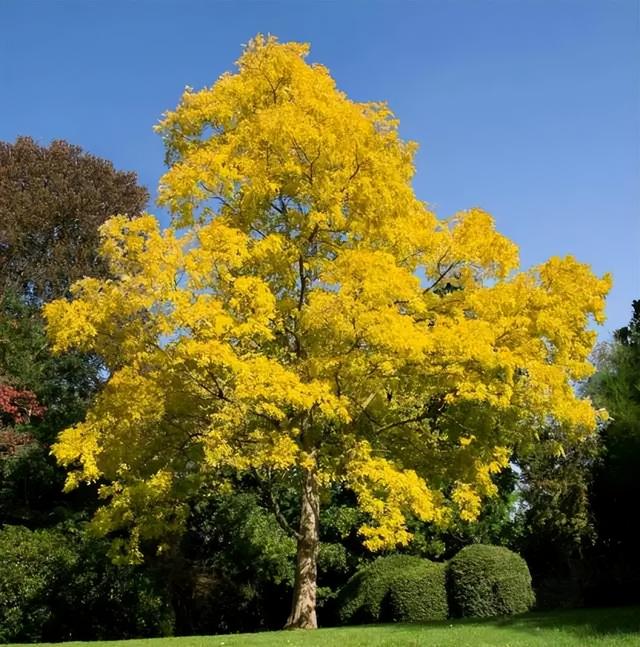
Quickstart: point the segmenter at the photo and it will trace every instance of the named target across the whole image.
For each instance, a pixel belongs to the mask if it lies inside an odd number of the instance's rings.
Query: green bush
[[[463,548],[449,561],[447,578],[451,611],[453,615],[465,617],[486,617],[517,614],[527,611],[533,606],[535,599],[531,584],[530,572],[524,559],[517,554],[503,547],[477,544]]]
[[[446,618],[448,614],[447,597],[445,583],[445,566],[416,557],[403,555],[393,555],[380,558],[356,573],[347,583],[339,593],[338,600],[340,621],[345,624],[352,624],[376,622],[421,622]]]
[[[82,529],[71,526],[33,531],[21,526],[4,526],[0,531],[0,642],[23,642],[148,637],[171,633],[173,626],[172,612],[154,574],[148,568],[113,565],[106,555],[109,542],[84,535]]]
[[[52,599],[59,595],[64,586],[68,573],[74,568],[77,558],[58,533],[47,531],[31,531],[26,528],[17,526],[5,526],[0,532],[0,622],[0,643],[16,641],[33,642],[41,639],[43,630],[53,619]]]
[[[148,565],[134,566],[113,564],[107,555],[110,544],[109,540],[92,537],[79,530],[74,533],[67,530],[64,535],[77,554],[77,566],[69,575],[68,583],[56,602],[56,621],[44,637],[51,642],[65,639],[84,640],[124,639],[172,635],[174,619],[167,592],[161,581],[161,575]]]

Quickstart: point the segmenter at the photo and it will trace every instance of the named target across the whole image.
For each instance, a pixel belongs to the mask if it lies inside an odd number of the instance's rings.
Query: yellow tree
[[[307,45],[257,37],[244,49],[235,74],[225,74],[210,88],[197,92],[187,89],[176,111],[166,113],[158,128],[166,141],[169,170],[161,181],[160,202],[174,213],[173,225],[162,232],[154,216],[116,217],[103,226],[102,252],[115,279],[85,279],[74,285],[73,298],[46,306],[49,329],[57,349],[79,348],[100,354],[111,376],[83,422],[63,432],[53,452],[70,470],[67,487],[98,480],[104,503],[93,523],[104,533],[127,527],[129,538],[114,545],[129,559],[140,559],[140,543],[178,529],[186,513],[185,498],[202,476],[254,473],[267,480],[284,475],[298,483],[300,496],[296,581],[288,627],[316,627],[316,571],[321,493],[335,483],[352,490],[369,521],[361,530],[365,545],[373,551],[405,544],[411,539],[405,521],[409,515],[444,525],[456,515],[471,521],[479,512],[482,498],[496,492],[491,476],[505,467],[514,448],[535,442],[537,432],[551,421],[563,427],[569,439],[592,431],[598,415],[588,400],[577,398],[571,384],[592,372],[587,358],[595,339],[589,321],[601,321],[609,282],[572,258],[556,258],[519,274],[517,246],[496,232],[490,215],[476,208],[439,221],[412,190],[414,144],[398,137],[398,122],[385,104],[353,102],[338,90],[325,67],[306,63]]]

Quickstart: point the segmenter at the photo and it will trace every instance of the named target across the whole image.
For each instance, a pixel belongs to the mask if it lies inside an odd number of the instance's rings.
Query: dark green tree
[[[16,297],[5,294],[0,301],[0,381],[13,386],[7,388],[20,389],[33,394],[38,404],[37,415],[24,416],[20,419],[0,421],[4,443],[0,443],[0,523],[18,523],[33,526],[47,526],[65,516],[72,500],[84,501],[84,494],[71,498],[62,494],[64,474],[49,454],[49,448],[59,430],[81,419],[90,398],[101,385],[101,367],[97,358],[73,353],[55,356],[49,352],[42,321],[36,308]]]
[[[588,385],[588,390],[595,402],[609,411],[610,421],[602,430],[603,460],[595,472],[592,496],[592,506],[598,538],[594,562],[599,565],[598,577],[593,588],[594,602],[630,602],[640,600],[640,557],[637,550],[637,533],[635,523],[635,514],[640,496],[640,385],[640,299],[632,302],[632,317],[629,324],[615,332],[612,342],[601,347],[598,359],[598,371]]]
[[[584,601],[584,592],[590,578],[589,555],[595,540],[594,520],[590,506],[590,495],[594,471],[598,466],[601,454],[601,440],[598,432],[579,440],[568,439],[561,428],[550,426],[541,437],[539,442],[520,456],[518,462],[520,472],[519,487],[519,508],[517,518],[521,533],[515,547],[526,559],[532,573],[538,596],[538,605],[545,607],[580,606]],[[554,451],[559,445],[565,448],[562,452]]]

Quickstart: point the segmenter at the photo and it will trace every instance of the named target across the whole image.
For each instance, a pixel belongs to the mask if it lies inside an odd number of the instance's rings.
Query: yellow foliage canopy
[[[73,298],[46,306],[49,330],[57,350],[76,348],[100,354],[111,376],[83,422],[63,432],[53,452],[71,470],[68,485],[104,479],[103,496],[109,501],[96,520],[104,531],[123,526],[135,527],[133,538],[157,537],[182,523],[184,496],[204,473],[252,470],[274,473],[313,471],[323,486],[339,483],[352,489],[371,521],[361,531],[371,550],[408,542],[406,515],[443,524],[454,514],[470,520],[477,516],[482,498],[495,492],[491,476],[505,467],[514,448],[535,441],[537,432],[552,421],[577,437],[594,429],[597,414],[588,400],[577,397],[571,384],[592,372],[587,359],[595,340],[589,321],[601,322],[609,282],[572,258],[555,258],[526,272],[518,272],[517,246],[495,231],[491,216],[475,208],[442,222],[412,192],[414,144],[399,139],[398,122],[385,104],[353,102],[340,92],[325,67],[306,63],[307,46],[258,37],[245,49],[235,74],[224,74],[212,87],[198,92],[187,89],[177,109],[166,114],[157,128],[165,140],[170,168],[161,181],[160,202],[174,213],[174,224],[163,232],[151,214],[132,221],[116,216],[102,227],[102,252],[112,268],[112,280],[83,279],[73,287]]]

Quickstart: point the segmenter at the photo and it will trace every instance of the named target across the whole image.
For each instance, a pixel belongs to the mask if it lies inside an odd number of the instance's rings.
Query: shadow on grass
[[[493,619],[494,626],[509,626],[513,629],[534,633],[540,630],[558,630],[584,637],[608,635],[619,635],[638,634],[640,639],[640,607],[626,607],[622,608],[606,608],[569,610],[533,613],[507,619]]]
[[[424,624],[423,627],[443,628],[460,627],[485,627],[489,629],[498,629],[503,628],[535,635],[541,631],[557,631],[571,634],[583,638],[612,635],[623,636],[636,634],[640,645],[640,607],[619,607],[617,608],[597,608],[570,610],[535,612],[518,616],[482,619],[474,618],[441,621]],[[399,629],[407,625],[397,625]]]

